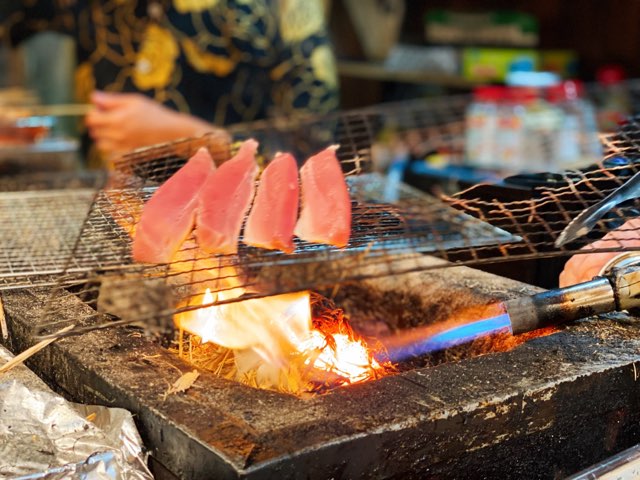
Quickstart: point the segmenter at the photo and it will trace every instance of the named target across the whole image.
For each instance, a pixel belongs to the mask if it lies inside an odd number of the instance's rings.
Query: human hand
[[[86,122],[90,135],[96,143],[99,150],[107,156],[114,156],[138,148],[188,137],[196,137],[212,131],[225,132],[198,118],[172,110],[141,94],[135,93],[112,93],[97,91],[92,94],[91,100],[95,107],[86,117]]]
[[[560,287],[563,287],[588,281],[599,274],[609,261],[621,254],[621,251],[611,252],[576,254],[566,263],[564,269],[560,275],[559,281]],[[584,250],[602,249],[607,248],[640,247],[640,218],[636,218],[628,221],[620,227],[608,233],[601,239],[582,248]]]

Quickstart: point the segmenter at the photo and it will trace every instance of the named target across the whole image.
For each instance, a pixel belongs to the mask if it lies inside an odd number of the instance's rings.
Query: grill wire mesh
[[[483,247],[459,252],[458,262],[473,264],[517,259],[527,259],[567,255],[579,253],[611,252],[640,250],[640,232],[636,234],[638,226],[626,222],[640,215],[640,203],[636,199],[627,201],[611,209],[607,213],[587,235],[560,248],[555,247],[555,241],[568,224],[585,209],[601,201],[634,176],[640,164],[640,117],[632,118],[614,134],[601,137],[604,150],[603,160],[582,170],[571,170],[556,174],[546,174],[539,177],[539,184],[532,189],[527,199],[514,201],[501,198],[501,190],[479,185],[444,199],[449,204],[474,216],[519,236],[522,242],[502,246],[498,249]],[[599,242],[596,247],[591,243],[616,228],[627,241],[622,242],[614,238]],[[633,238],[638,240],[634,246]]]
[[[377,174],[376,148],[388,141],[390,131],[394,140],[405,145],[416,160],[433,151],[460,155],[464,147],[464,114],[468,97],[451,98],[395,104],[319,118],[248,125],[232,129],[234,139],[258,138],[263,165],[276,151],[291,151],[300,161],[332,143],[339,143],[338,155],[348,179],[353,208],[353,230],[348,248],[340,249],[298,241],[294,255],[240,245],[238,255],[212,256],[202,253],[190,237],[171,264],[152,266],[133,263],[130,256],[131,238],[144,204],[159,185],[171,175],[201,146],[207,147],[217,163],[229,157],[229,151],[212,135],[135,151],[116,162],[116,171],[105,187],[96,189],[33,192],[29,195],[1,193],[2,213],[0,219],[4,240],[0,268],[0,290],[42,285],[52,287],[50,300],[38,325],[39,334],[51,333],[62,327],[59,296],[74,295],[93,308],[93,313],[77,320],[74,332],[126,323],[144,322],[145,326],[167,327],[175,314],[203,307],[203,292],[208,287],[214,294],[213,305],[304,289],[318,289],[360,279],[456,265],[474,265],[518,259],[566,256],[640,212],[634,200],[612,210],[587,237],[558,249],[553,246],[558,235],[579,212],[602,199],[636,173],[640,124],[633,120],[615,135],[603,137],[607,153],[600,163],[585,169],[544,176],[544,183],[531,189],[529,197],[518,201],[502,195],[499,187],[479,186],[439,200]],[[613,243],[595,251],[620,251],[636,248]],[[448,260],[440,264],[421,261],[423,252]]]

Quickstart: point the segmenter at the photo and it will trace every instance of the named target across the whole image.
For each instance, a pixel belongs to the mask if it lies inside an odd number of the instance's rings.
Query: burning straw
[[[211,343],[203,343],[199,336],[181,333],[175,352],[201,369],[210,371],[223,378],[236,380],[253,387],[273,389],[277,391],[299,395],[324,392],[343,385],[358,383],[378,378],[395,370],[390,362],[384,360],[385,353],[381,344],[375,341],[367,342],[354,332],[348,323],[343,311],[327,298],[315,293],[310,293],[312,320],[311,336],[298,346],[299,350],[291,354],[284,365],[274,368],[264,364],[260,356],[250,350],[235,350]]]

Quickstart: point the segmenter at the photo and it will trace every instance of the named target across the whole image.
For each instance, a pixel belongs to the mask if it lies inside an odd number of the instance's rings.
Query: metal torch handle
[[[526,332],[552,325],[560,324],[597,314],[610,312],[616,309],[616,296],[612,284],[607,277],[599,277],[591,281],[568,287],[546,291],[535,295],[516,298],[505,302],[506,309],[511,319],[512,333],[517,334]]]
[[[560,324],[598,314],[640,308],[640,255],[633,256],[621,256],[620,263],[614,263],[605,275],[586,282],[568,287],[546,291],[532,296],[527,296],[514,299],[504,302],[511,321],[513,334],[523,333],[547,326]]]

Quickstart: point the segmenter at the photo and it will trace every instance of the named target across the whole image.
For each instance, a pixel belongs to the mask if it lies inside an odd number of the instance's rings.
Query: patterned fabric
[[[77,40],[79,65],[76,74],[77,100],[85,102],[93,89],[123,92],[141,92],[174,109],[193,114],[219,125],[223,125],[301,111],[323,113],[337,108],[337,79],[334,59],[326,33],[321,0],[129,0],[15,0],[0,9],[0,22],[15,43],[36,31],[54,29],[72,34]]]

